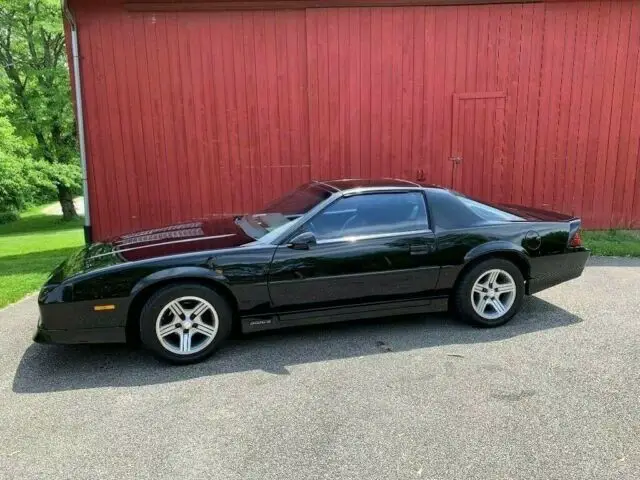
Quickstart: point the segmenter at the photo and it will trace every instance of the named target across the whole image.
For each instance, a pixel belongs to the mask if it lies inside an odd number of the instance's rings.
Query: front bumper
[[[129,303],[128,298],[70,302],[59,301],[47,302],[46,298],[42,297],[39,302],[40,316],[34,337],[34,341],[40,343],[68,344],[91,343],[120,343],[126,341],[126,328]],[[109,304],[114,306],[113,310],[96,311],[96,307],[102,304]]]
[[[580,249],[569,253],[532,258],[530,262],[531,267],[530,278],[527,284],[527,294],[533,294],[572,279],[577,278],[581,275],[584,269],[591,252],[587,249]]]
[[[126,333],[125,328],[121,327],[84,329],[64,330],[49,330],[38,326],[32,340],[37,343],[50,344],[73,344],[96,343],[124,343],[126,340]]]

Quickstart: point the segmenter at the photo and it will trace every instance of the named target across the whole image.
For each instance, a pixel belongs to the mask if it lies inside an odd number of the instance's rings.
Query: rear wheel
[[[194,284],[168,286],[155,293],[148,301],[142,311],[140,323],[140,334],[143,344],[161,359],[178,364],[186,364],[200,361],[211,355],[229,336],[232,325],[232,311],[225,299],[209,288]]]
[[[497,258],[492,258],[481,262],[465,273],[456,290],[454,302],[457,311],[465,321],[481,327],[493,327],[502,325],[510,320],[520,308],[524,294],[524,278],[518,267],[508,260]]]

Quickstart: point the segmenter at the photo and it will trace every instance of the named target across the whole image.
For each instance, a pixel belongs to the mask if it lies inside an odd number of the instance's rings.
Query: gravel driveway
[[[505,327],[480,331],[441,315],[309,328],[240,338],[204,364],[179,368],[162,365],[144,352],[113,346],[55,347],[30,343],[36,320],[36,303],[33,297],[0,312],[0,478],[122,479],[127,478],[289,479],[623,479],[640,479],[640,260],[594,259],[581,278],[527,299],[524,311]]]

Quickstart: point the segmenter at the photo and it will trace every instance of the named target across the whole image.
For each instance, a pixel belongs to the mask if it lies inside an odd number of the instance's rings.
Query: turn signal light
[[[115,310],[116,306],[112,304],[107,304],[109,305],[95,305],[94,307],[94,311],[106,311]]]

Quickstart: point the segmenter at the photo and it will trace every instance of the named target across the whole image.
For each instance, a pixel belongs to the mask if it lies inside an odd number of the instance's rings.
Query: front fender
[[[133,287],[130,296],[135,297],[141,291],[152,285],[169,280],[189,278],[199,278],[214,281],[222,284],[228,287],[228,279],[220,273],[214,270],[196,266],[186,266],[184,267],[175,267],[157,271],[139,280]]]

